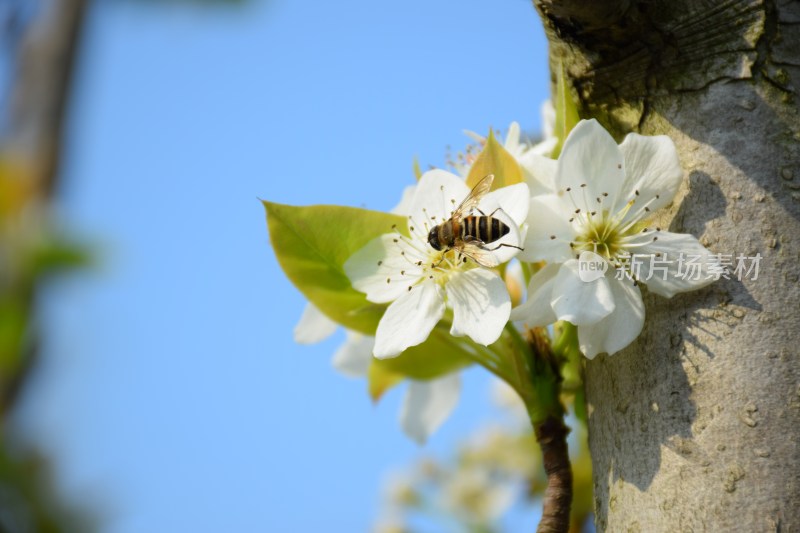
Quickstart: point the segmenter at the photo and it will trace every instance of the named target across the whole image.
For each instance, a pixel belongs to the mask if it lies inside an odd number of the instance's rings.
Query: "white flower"
[[[542,103],[541,109],[542,125],[542,140],[531,147],[530,152],[544,156],[550,156],[558,141],[554,133],[555,127],[556,112],[551,100],[548,99]]]
[[[594,120],[580,122],[569,135],[557,162],[540,158],[536,162],[538,177],[543,183],[552,183],[551,192],[532,197],[528,220],[529,228],[520,260],[548,262],[530,281],[527,301],[513,311],[512,318],[536,327],[564,319],[578,326],[579,343],[584,354],[591,358],[602,352],[613,354],[630,344],[641,332],[645,312],[638,282],[645,283],[650,291],[666,297],[705,286],[714,280],[707,273],[715,259],[692,235],[669,233],[644,221],[656,210],[669,204],[677,193],[683,175],[674,144],[667,136],[646,137],[630,133],[620,145]],[[612,267],[591,281],[586,281],[585,262],[577,257],[607,261]],[[685,277],[679,274],[681,254],[697,258],[698,276]],[[640,271],[629,268],[621,276],[613,267],[624,268],[631,254],[641,254]]]
[[[555,110],[550,100],[546,100],[541,107],[542,122],[543,126],[542,133],[542,140],[535,145],[531,145],[521,139],[521,130],[519,125],[516,121],[511,123],[504,139],[498,136],[498,140],[506,151],[516,159],[529,182],[532,178],[528,169],[531,165],[530,154],[549,156],[558,141],[554,134]],[[474,150],[472,146],[468,146],[466,154],[458,153],[456,159],[447,162],[461,176],[466,178],[475,160],[479,154],[479,150]],[[464,133],[474,140],[480,147],[485,144],[486,138],[470,130],[464,130]]]
[[[509,317],[511,303],[503,280],[495,271],[477,267],[474,262],[451,250],[436,251],[428,242],[428,235],[432,228],[448,219],[458,204],[468,196],[470,190],[460,178],[438,168],[425,173],[418,182],[408,220],[408,237],[398,231],[377,237],[345,262],[344,268],[354,287],[367,295],[368,300],[375,303],[390,303],[376,330],[375,357],[384,358],[397,356],[406,348],[422,343],[443,316],[448,306],[453,310],[451,334],[455,336],[466,335],[479,344],[489,345],[498,339]],[[481,210],[502,220],[509,228],[509,233],[487,246],[487,253],[499,264],[507,261],[517,254],[521,239],[519,228],[527,214],[529,193],[526,184],[517,184],[488,193],[479,204]]]
[[[431,434],[437,430],[453,411],[459,400],[461,383],[459,373],[454,372],[433,380],[410,380],[405,395],[400,413],[400,424],[406,434],[419,444],[423,444]],[[374,337],[362,335],[346,329],[346,340],[336,351],[332,360],[333,367],[343,375],[355,378],[367,378],[374,345]],[[312,304],[308,303],[299,322],[294,331],[296,341],[304,344],[320,342],[332,334],[338,325],[327,317]]]
[[[448,163],[463,179],[467,177],[474,162],[480,153],[480,150],[486,142],[486,138],[470,130],[464,130],[465,134],[475,141],[478,145],[469,145],[464,154],[458,153],[455,160],[449,160]],[[523,156],[531,150],[530,144],[521,140],[521,130],[518,122],[512,122],[509,127],[504,139],[498,135],[498,141],[508,153],[514,157],[519,163],[522,160]]]
[[[315,344],[322,341],[332,335],[338,326],[338,324],[326,316],[317,308],[309,302],[306,305],[299,321],[295,327],[293,333],[295,342],[302,344]]]

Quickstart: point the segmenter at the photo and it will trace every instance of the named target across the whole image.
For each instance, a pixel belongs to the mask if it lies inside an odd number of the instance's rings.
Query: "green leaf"
[[[350,281],[344,272],[343,265],[350,256],[379,235],[392,231],[393,224],[405,231],[405,219],[401,216],[350,207],[320,205],[301,207],[290,206],[264,201],[271,242],[279,263],[287,276],[306,298],[330,318],[347,328],[369,335],[374,335],[378,322],[386,309],[386,304],[375,304],[368,301],[364,294],[353,289]]]
[[[483,149],[471,167],[465,183],[470,187],[474,187],[481,179],[490,174],[495,176],[492,189],[496,189],[522,182],[523,178],[521,169],[515,158],[496,140],[492,131],[490,130]]]
[[[0,301],[0,395],[6,394],[5,387],[15,376],[18,369],[22,364],[25,353],[23,349],[25,338],[25,334],[28,328],[28,318],[30,310],[24,299],[8,296]]]
[[[404,375],[390,370],[383,365],[379,364],[379,360],[373,358],[367,372],[368,391],[370,398],[375,402],[379,401],[383,394],[393,387],[401,382],[405,379]]]
[[[420,380],[430,380],[461,369],[473,363],[472,359],[464,349],[469,341],[465,339],[452,337],[444,327],[440,326],[433,329],[428,339],[422,344],[409,348],[397,357],[388,359],[373,359],[368,374],[370,396],[377,401],[384,392],[401,381],[403,377]]]
[[[555,135],[559,139],[551,155],[552,159],[557,159],[560,153],[564,143],[569,133],[580,120],[577,108],[572,93],[565,67],[563,63],[559,63],[559,69],[556,75],[556,93],[554,96],[556,116],[555,125]]]
[[[33,276],[38,276],[61,271],[73,270],[89,266],[92,259],[90,251],[84,246],[55,237],[40,244],[32,250],[28,259],[29,263],[29,269]]]

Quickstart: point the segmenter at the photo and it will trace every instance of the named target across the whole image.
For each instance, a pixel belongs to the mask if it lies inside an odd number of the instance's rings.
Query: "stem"
[[[572,499],[572,475],[566,438],[570,430],[563,422],[565,411],[560,399],[562,381],[557,360],[552,351],[546,330],[539,328],[527,331],[527,341],[510,322],[505,328],[502,338],[505,342],[486,347],[475,344],[469,352],[473,360],[508,383],[519,393],[525,404],[537,439],[542,449],[544,466],[547,477],[547,486],[543,502],[543,515],[536,532],[543,533],[568,533],[570,524],[570,511]],[[500,350],[504,346],[511,349]]]
[[[566,438],[570,429],[564,424],[562,418],[548,418],[545,422],[535,427],[535,434],[543,452],[543,463],[547,477],[547,486],[544,497],[542,517],[537,528],[537,533],[565,533],[569,531],[570,521],[570,511],[572,499],[572,474]]]
[[[568,533],[570,525],[570,511],[572,499],[572,475],[566,439],[570,429],[563,422],[565,411],[560,399],[561,389],[561,377],[558,363],[552,351],[545,331],[541,329],[528,330],[528,352],[531,356],[531,378],[533,397],[526,404],[536,438],[542,450],[544,467],[547,477],[547,485],[543,502],[542,518],[537,529],[537,533]]]

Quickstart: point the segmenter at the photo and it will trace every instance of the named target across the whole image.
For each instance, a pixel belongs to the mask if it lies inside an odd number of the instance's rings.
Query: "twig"
[[[542,518],[537,529],[537,533],[565,533],[569,531],[570,523],[570,511],[572,499],[572,474],[566,438],[570,430],[561,419],[551,417],[535,428],[535,435],[541,447],[543,455],[543,463],[547,477],[547,486],[544,497]]]

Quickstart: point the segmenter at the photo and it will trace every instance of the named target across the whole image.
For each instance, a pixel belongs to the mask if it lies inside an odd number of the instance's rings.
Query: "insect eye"
[[[428,241],[431,246],[437,251],[441,249],[438,237],[438,230],[436,226],[428,233]]]

